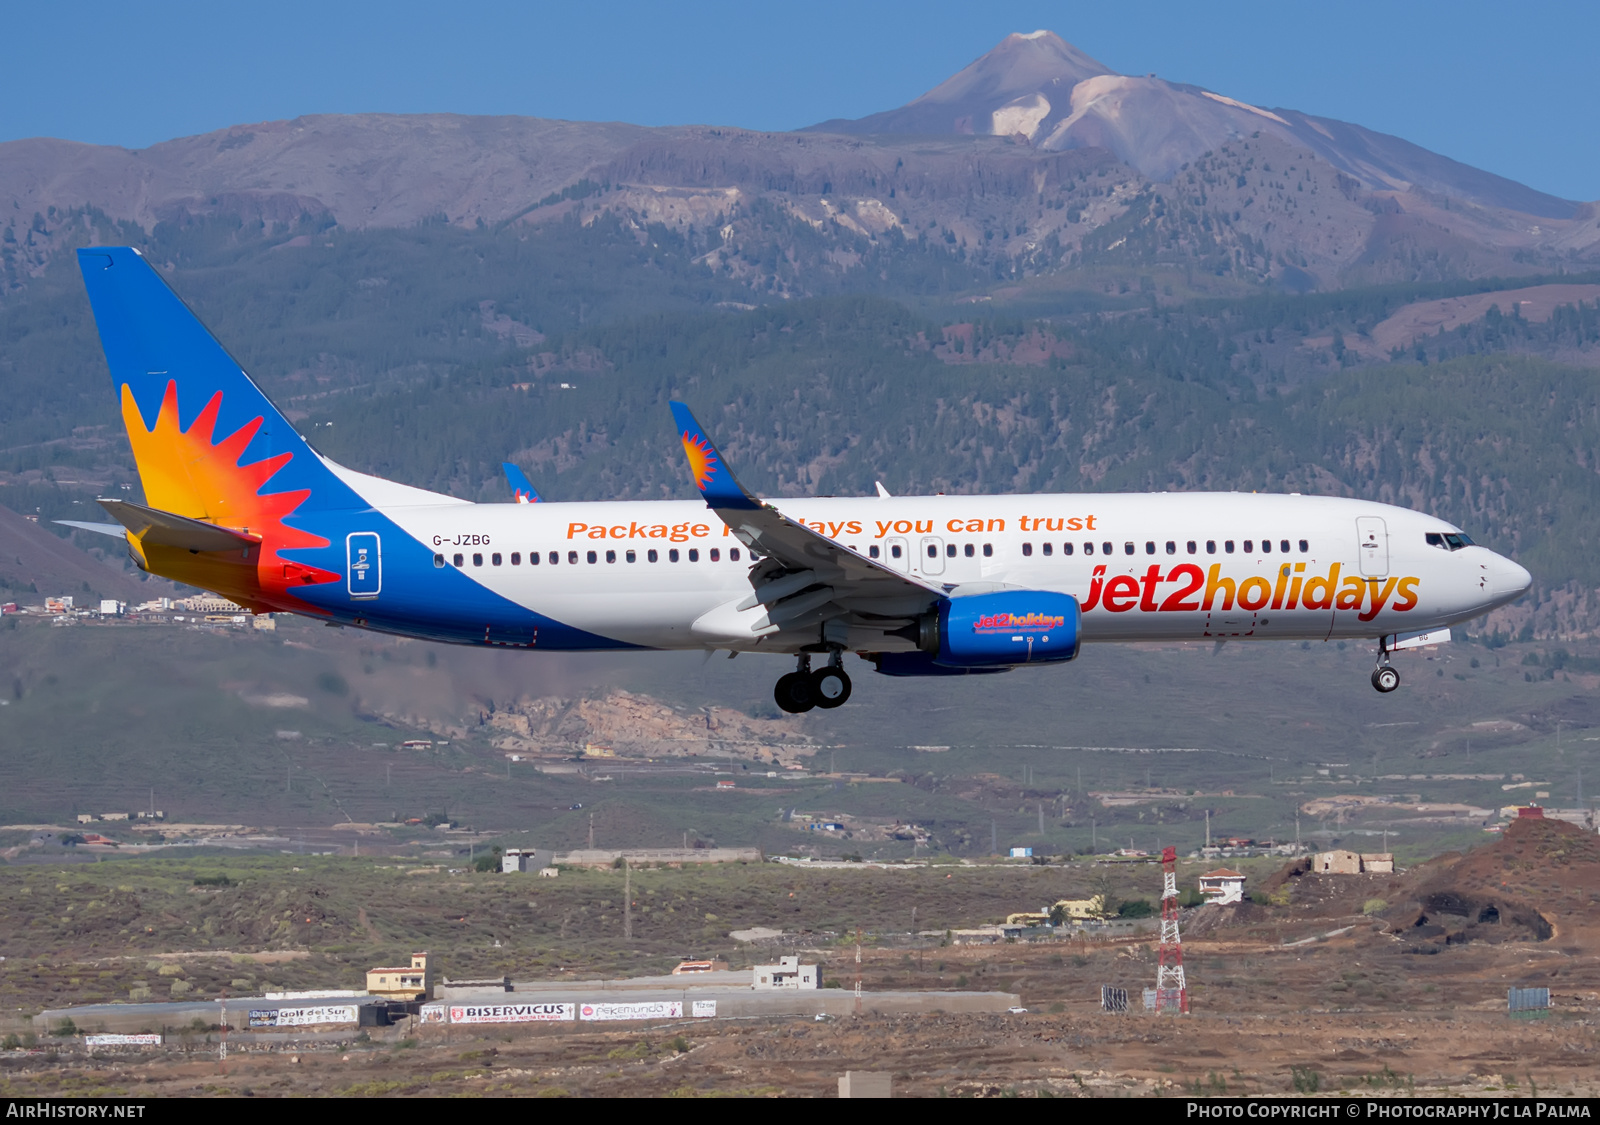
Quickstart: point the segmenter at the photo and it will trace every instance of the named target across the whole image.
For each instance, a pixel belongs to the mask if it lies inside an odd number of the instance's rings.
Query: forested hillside
[[[664,404],[673,395],[692,401],[748,484],[774,495],[870,493],[874,479],[896,492],[1172,489],[1274,489],[1359,495],[1433,510],[1534,571],[1541,610],[1514,609],[1492,626],[1566,635],[1600,626],[1588,592],[1600,587],[1600,501],[1594,452],[1600,445],[1594,358],[1600,350],[1600,303],[1583,297],[1597,277],[1549,277],[1575,298],[1537,319],[1511,300],[1451,329],[1395,337],[1396,317],[1419,302],[1498,292],[1512,282],[1438,280],[1295,296],[1282,292],[1187,300],[1133,271],[1092,288],[983,294],[984,276],[936,240],[876,239],[870,281],[808,298],[761,297],[706,261],[707,234],[663,225],[637,229],[613,217],[471,230],[436,222],[405,229],[350,231],[311,222],[283,230],[221,217],[142,230],[89,211],[56,217],[53,236],[64,243],[126,238],[139,246],[324,452],[354,467],[479,500],[506,499],[498,462],[518,460],[543,494],[567,500],[690,494]],[[51,517],[82,512],[94,496],[134,478],[86,301],[68,254],[0,303],[0,503]]]

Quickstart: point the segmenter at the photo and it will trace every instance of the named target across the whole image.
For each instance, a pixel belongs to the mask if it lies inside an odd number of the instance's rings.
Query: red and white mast
[[[1164,882],[1161,904],[1161,936],[1159,950],[1156,995],[1156,1011],[1186,1014],[1189,1008],[1178,917],[1179,908],[1175,874],[1176,848],[1169,846],[1164,849],[1162,855]]]

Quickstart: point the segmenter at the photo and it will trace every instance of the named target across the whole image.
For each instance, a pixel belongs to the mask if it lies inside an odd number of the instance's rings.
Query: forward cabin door
[[[1386,524],[1382,518],[1369,516],[1357,518],[1359,569],[1364,577],[1387,578],[1389,571],[1389,554]]]

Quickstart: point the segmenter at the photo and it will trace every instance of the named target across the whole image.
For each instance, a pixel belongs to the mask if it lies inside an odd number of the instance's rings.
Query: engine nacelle
[[[1081,613],[1076,597],[1055,592],[1017,590],[948,599],[916,623],[916,638],[919,648],[937,664],[949,668],[995,668],[1071,660],[1077,655],[1081,634]]]

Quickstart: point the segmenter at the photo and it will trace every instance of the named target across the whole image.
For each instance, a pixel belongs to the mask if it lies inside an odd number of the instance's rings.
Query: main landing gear
[[[796,670],[781,677],[775,685],[774,698],[779,708],[788,713],[803,713],[815,707],[830,709],[838,707],[847,701],[851,693],[851,680],[842,668],[842,652],[835,650],[830,655],[827,665],[813,671],[810,666],[811,653],[798,654]]]
[[[1384,638],[1380,637],[1377,663],[1371,675],[1371,683],[1375,690],[1385,694],[1395,691],[1400,683],[1400,677],[1389,661],[1389,655]]]

